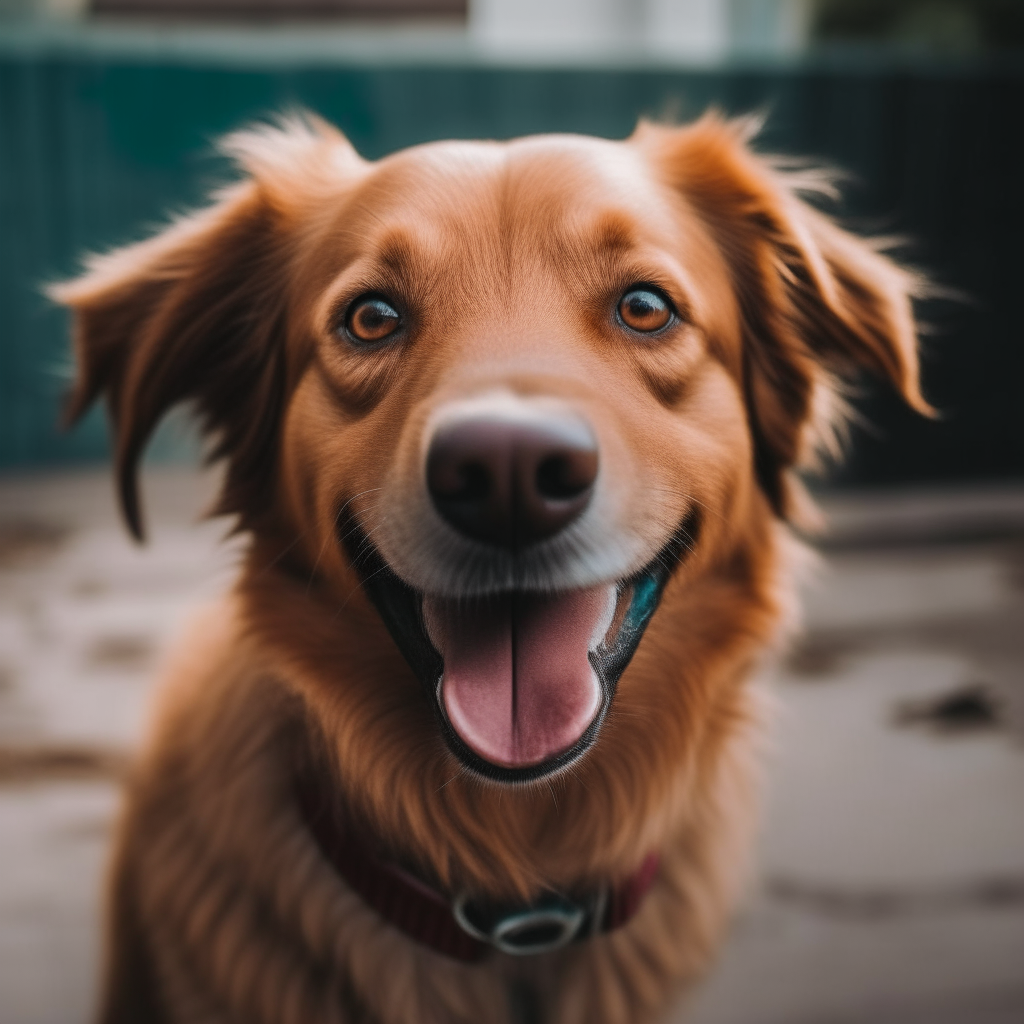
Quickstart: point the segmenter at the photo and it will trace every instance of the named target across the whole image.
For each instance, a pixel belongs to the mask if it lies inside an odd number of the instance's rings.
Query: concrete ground
[[[833,525],[823,568],[808,591],[806,636],[770,680],[779,718],[769,759],[767,812],[755,883],[716,971],[683,1015],[690,1024],[1021,1024],[1024,1011],[1024,488],[834,498],[827,502]],[[0,1024],[79,1024],[88,1020],[95,993],[99,895],[106,847],[124,766],[141,731],[152,672],[193,606],[225,585],[237,550],[218,543],[224,524],[192,523],[210,487],[185,470],[163,470],[146,475],[152,543],[144,550],[129,545],[117,521],[107,477],[99,472],[0,480]]]

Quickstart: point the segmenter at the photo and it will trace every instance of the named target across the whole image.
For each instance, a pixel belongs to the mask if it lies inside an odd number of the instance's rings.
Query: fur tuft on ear
[[[282,115],[273,121],[248,127],[225,136],[219,144],[220,151],[233,159],[240,169],[258,181],[267,199],[278,209],[287,209],[301,196],[315,196],[321,190],[336,187],[339,180],[350,180],[368,165],[341,132],[327,121],[304,109]]]
[[[826,175],[806,170],[785,170],[783,162],[756,155],[747,145],[761,124],[751,118],[729,121],[713,110],[692,125],[676,129],[642,122],[633,137],[665,179],[697,211],[721,246],[731,271],[742,317],[744,385],[755,444],[756,473],[778,515],[788,517],[795,510],[789,470],[813,465],[821,449],[834,449],[835,419],[843,404],[836,397],[836,384],[865,370],[892,383],[909,405],[926,416],[933,413],[919,391],[917,336],[911,300],[927,293],[924,280],[884,255],[881,244],[849,234],[799,196],[810,193],[834,195],[834,187]]]
[[[239,528],[251,527],[271,513],[279,420],[288,383],[284,346],[287,264],[286,220],[281,207],[289,191],[294,202],[303,194],[296,182],[308,182],[309,169],[333,167],[333,186],[345,180],[350,159],[359,160],[339,132],[310,117],[237,133],[224,145],[253,177],[219,193],[213,206],[181,219],[153,238],[89,260],[83,277],[48,288],[50,298],[71,308],[74,315],[74,350],[78,374],[66,408],[66,423],[74,423],[98,397],[105,396],[113,429],[117,477],[122,510],[132,535],[142,540],[144,530],[137,485],[137,466],[146,443],[162,416],[177,402],[193,402],[205,433],[215,438],[209,459],[227,459],[225,483],[215,513],[239,514]]]

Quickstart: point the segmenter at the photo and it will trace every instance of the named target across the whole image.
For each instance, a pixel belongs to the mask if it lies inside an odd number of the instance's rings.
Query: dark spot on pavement
[[[985,684],[973,683],[935,697],[905,700],[897,703],[893,710],[893,723],[905,727],[920,726],[946,734],[955,734],[996,728],[1002,724],[1002,704]]]
[[[1024,592],[1024,545],[1018,544],[1009,548],[1006,553],[1007,576],[1009,584],[1013,589],[1019,592]]]
[[[71,533],[70,528],[36,520],[23,520],[0,523],[0,568],[12,568],[34,563],[52,555],[56,552]]]
[[[63,780],[82,781],[121,779],[128,770],[128,757],[123,753],[109,750],[71,747],[12,747],[0,749],[0,784]]]
[[[108,586],[98,580],[92,579],[84,579],[75,583],[72,588],[72,592],[76,597],[89,598],[97,596],[108,591]]]
[[[125,669],[132,670],[144,668],[148,665],[154,652],[154,643],[149,637],[137,635],[113,635],[99,638],[87,652],[87,663],[92,667]]]
[[[1024,877],[984,877],[959,884],[863,889],[808,883],[793,878],[773,878],[766,881],[767,894],[774,900],[795,905],[831,917],[863,919],[874,919],[925,913],[946,913],[967,908],[1010,909],[1024,905]]]
[[[785,662],[785,666],[793,675],[805,678],[812,678],[833,675],[841,669],[846,658],[851,651],[851,644],[837,638],[819,636],[805,639],[791,650]]]
[[[82,820],[80,819],[60,829],[61,838],[74,841],[83,840],[87,841],[104,840],[110,835],[112,821],[108,818],[97,816]]]
[[[15,681],[16,677],[14,669],[9,666],[4,664],[0,664],[0,695],[13,691],[15,687]]]

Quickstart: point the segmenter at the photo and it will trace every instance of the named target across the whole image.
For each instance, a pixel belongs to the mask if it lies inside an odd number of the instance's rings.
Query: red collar
[[[341,876],[364,901],[398,929],[437,952],[465,962],[479,961],[492,947],[519,954],[546,952],[598,933],[613,931],[633,918],[658,873],[659,857],[650,853],[636,871],[623,881],[573,899],[553,892],[528,905],[503,905],[462,898],[451,901],[398,866],[375,857],[362,846],[352,829],[341,830],[329,814],[315,812],[300,791],[299,798],[308,824],[321,849]]]

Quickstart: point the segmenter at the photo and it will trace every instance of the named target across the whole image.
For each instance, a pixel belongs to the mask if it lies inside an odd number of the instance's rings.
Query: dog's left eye
[[[360,342],[371,343],[381,341],[395,333],[401,325],[401,317],[397,310],[385,299],[375,296],[366,296],[354,302],[346,315],[345,326],[350,336]]]
[[[672,309],[667,299],[658,292],[650,288],[633,288],[624,294],[618,303],[617,311],[619,318],[624,325],[635,331],[643,333],[653,333],[665,327],[673,317]]]

